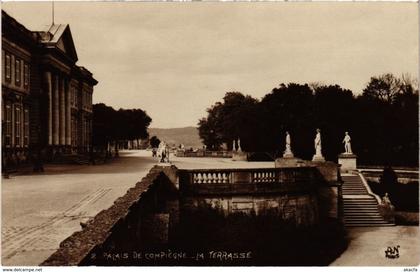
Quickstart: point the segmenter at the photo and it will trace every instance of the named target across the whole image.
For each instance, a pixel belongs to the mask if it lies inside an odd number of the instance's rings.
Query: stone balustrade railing
[[[187,183],[196,185],[199,184],[220,184],[243,183],[272,183],[277,182],[277,183],[309,181],[314,180],[317,172],[315,167],[291,167],[289,168],[267,168],[245,169],[203,169],[181,170],[180,171],[184,184]]]
[[[176,156],[181,157],[210,157],[227,158],[231,158],[232,156],[232,151],[207,151],[201,150],[195,151],[179,150],[176,152]]]
[[[307,166],[309,167],[279,168],[234,169],[203,169],[179,170],[179,182],[181,192],[188,194],[222,194],[249,193],[251,194],[263,192],[275,192],[291,190],[293,191],[312,187],[316,183],[320,181],[319,171],[315,167]]]

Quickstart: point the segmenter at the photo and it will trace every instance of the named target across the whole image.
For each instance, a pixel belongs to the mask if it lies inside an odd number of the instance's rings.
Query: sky
[[[93,102],[106,104],[115,108],[140,108],[146,111],[153,120],[150,127],[161,128],[196,126],[199,119],[206,116],[206,108],[221,100],[227,91],[239,91],[259,99],[282,83],[294,82],[299,83],[320,82],[326,84],[339,84],[359,95],[372,76],[390,72],[398,76],[406,72],[417,79],[419,67],[419,32],[418,3],[412,2],[395,3],[363,2],[235,2],[171,2],[54,2],[55,22],[69,24],[79,59],[78,64],[90,70],[99,83],[94,90]],[[2,8],[30,30],[39,30],[51,23],[51,2],[2,2]]]

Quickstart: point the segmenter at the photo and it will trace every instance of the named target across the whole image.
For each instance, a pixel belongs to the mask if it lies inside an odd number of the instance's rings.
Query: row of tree
[[[285,132],[289,130],[292,140],[292,147],[294,155],[309,160],[314,153],[314,140],[316,128],[321,128],[323,153],[326,158],[334,161],[344,150],[342,142],[346,130],[352,136],[352,149],[359,157],[359,162],[365,164],[418,165],[418,84],[408,76],[398,78],[391,74],[385,74],[377,77],[372,77],[361,95],[355,96],[352,91],[336,85],[309,84],[283,83],[259,100],[238,92],[228,92],[223,99],[207,109],[208,116],[198,122],[200,138],[209,149],[218,150],[224,144],[231,149],[233,140],[240,138],[243,150],[253,152],[269,152],[273,158],[279,156],[285,148]]]
[[[149,138],[147,129],[152,120],[147,114],[146,112],[140,109],[122,109],[116,110],[113,108],[102,103],[93,105],[92,143],[95,148],[109,151],[108,149],[110,145],[115,146],[117,153],[119,143],[127,141],[130,141]]]

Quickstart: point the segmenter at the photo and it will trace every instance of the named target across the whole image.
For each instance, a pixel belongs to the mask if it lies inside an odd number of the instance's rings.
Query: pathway
[[[120,158],[107,164],[90,166],[64,165],[49,165],[45,167],[45,173],[41,174],[13,176],[9,179],[2,179],[2,265],[38,265],[58,248],[60,242],[76,231],[80,230],[80,222],[89,219],[102,210],[110,207],[117,198],[124,195],[126,191],[147,174],[151,167],[156,163],[157,159],[151,157],[151,152],[143,151],[123,151]]]
[[[418,226],[395,226],[393,227],[362,227],[348,228],[348,233],[350,241],[348,249],[330,265],[335,266],[418,266],[420,263],[420,232]],[[385,252],[388,247],[396,247],[399,246],[399,258],[385,258]]]

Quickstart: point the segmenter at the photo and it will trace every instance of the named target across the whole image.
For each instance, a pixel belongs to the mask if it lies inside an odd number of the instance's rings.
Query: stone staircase
[[[379,212],[377,201],[373,195],[369,195],[361,179],[358,175],[346,175],[342,176],[343,184],[342,190],[343,196],[343,206],[344,224],[348,227],[360,227],[383,226],[392,226],[395,224],[385,221]]]

